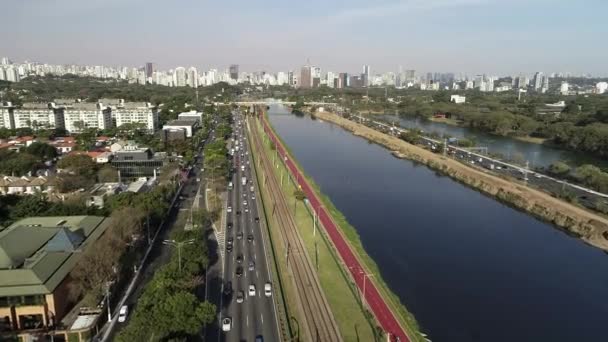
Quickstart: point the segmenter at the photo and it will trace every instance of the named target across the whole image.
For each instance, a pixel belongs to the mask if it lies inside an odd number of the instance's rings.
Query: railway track
[[[287,247],[287,265],[294,277],[298,297],[306,320],[305,325],[311,341],[321,341],[336,342],[343,341],[336,322],[334,318],[306,249],[297,229],[297,225],[291,213],[277,178],[273,171],[273,163],[264,152],[263,147],[255,122],[248,118],[249,131],[259,156],[264,172],[263,184],[274,198],[274,208],[272,208],[273,215],[277,215],[278,222],[282,223],[278,228],[285,246]]]

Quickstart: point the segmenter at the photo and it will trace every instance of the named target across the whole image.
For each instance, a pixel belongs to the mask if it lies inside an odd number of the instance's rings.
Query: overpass
[[[247,106],[266,105],[266,106],[274,104],[289,105],[295,105],[296,102],[287,101],[273,100],[260,100],[256,101],[245,101],[233,102],[231,103],[240,106]],[[339,104],[335,103],[323,102],[304,102],[304,105],[309,106],[318,106],[335,107]]]

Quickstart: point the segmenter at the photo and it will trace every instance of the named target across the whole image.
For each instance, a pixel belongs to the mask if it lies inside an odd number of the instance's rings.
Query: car
[[[243,203],[244,206],[248,206],[246,205],[248,204],[246,200],[244,200]],[[246,198],[246,194],[244,194],[245,196]]]
[[[250,261],[248,266],[248,270],[250,271],[254,271],[255,267],[255,263],[252,261]]]
[[[226,317],[222,319],[222,330],[225,332],[227,332],[231,330],[231,325],[232,321],[230,317]]]
[[[230,229],[233,227],[233,223],[232,222],[228,222],[227,224],[227,228]]]
[[[254,218],[255,222],[259,222],[259,217],[256,217]]]
[[[271,284],[270,282],[266,282],[264,288],[266,298],[267,297],[271,297],[272,294],[271,289]]]
[[[243,303],[244,299],[244,291],[238,291],[236,299],[237,304],[238,303]]]
[[[228,245],[227,244],[226,249],[228,253],[232,252],[233,248],[233,247],[232,245]]]
[[[247,238],[248,243],[249,242],[252,242],[254,240],[254,236],[251,234],[249,234]]]
[[[237,235],[237,240],[241,240],[243,237],[243,233],[241,232],[240,231]]]
[[[240,264],[243,262],[243,256],[244,255],[240,254],[236,257],[236,262]]]
[[[232,293],[232,285],[231,281],[229,281],[225,284],[224,289],[224,291],[223,292],[226,297],[229,297]]]
[[[236,269],[236,273],[237,277],[238,277],[242,276],[243,272],[243,268],[242,266],[238,266]]]
[[[240,215],[241,213],[240,209],[239,211],[238,209],[236,212],[237,215]]]
[[[257,335],[259,336],[256,336],[255,342],[263,342],[263,336],[261,335]]]
[[[246,194],[245,192],[243,195],[243,196],[245,199],[247,195]]]
[[[256,290],[255,285],[251,284],[250,286],[249,284],[249,289],[248,294],[250,297],[254,297],[256,293]]]
[[[127,305],[123,305],[120,309],[118,318],[118,322],[122,323],[126,321],[128,314],[128,307]]]
[[[233,243],[233,239],[234,239],[231,235],[229,238],[228,236],[227,243],[228,245],[232,245]]]
[[[253,200],[257,199],[256,198],[255,194],[252,194],[251,199]]]
[[[244,211],[247,213],[249,212],[249,210],[247,206]]]
[[[232,207],[230,206],[227,207],[227,212],[230,213],[232,212]]]

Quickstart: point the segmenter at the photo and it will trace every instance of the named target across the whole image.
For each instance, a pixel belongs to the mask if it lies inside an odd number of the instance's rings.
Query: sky
[[[231,64],[239,64],[242,71],[267,71],[296,70],[308,60],[323,69],[339,72],[361,72],[363,63],[371,65],[372,72],[397,71],[399,67],[421,71],[503,74],[537,71],[608,74],[608,0],[212,0],[2,0],[2,7],[0,56],[6,56],[15,61],[31,60],[54,64],[90,64],[140,66],[149,61],[164,69],[194,66],[205,69],[212,67],[224,68]]]

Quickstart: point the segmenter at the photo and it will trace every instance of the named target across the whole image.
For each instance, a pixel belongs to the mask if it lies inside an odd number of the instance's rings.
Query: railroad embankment
[[[541,191],[533,189],[522,184],[495,176],[486,171],[465,165],[453,159],[439,155],[414,145],[408,143],[396,137],[385,134],[332,113],[324,112],[318,112],[314,115],[319,119],[337,124],[356,135],[383,146],[390,150],[395,157],[414,161],[425,165],[462,183],[523,211],[527,212],[541,219],[554,224],[571,234],[579,237],[589,244],[602,249],[608,251],[608,220],[604,217],[561,200]]]

